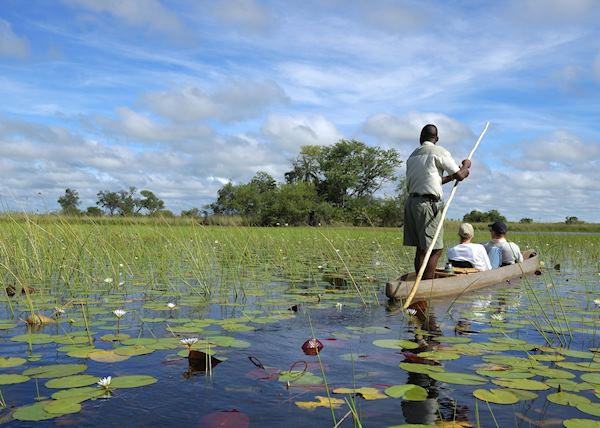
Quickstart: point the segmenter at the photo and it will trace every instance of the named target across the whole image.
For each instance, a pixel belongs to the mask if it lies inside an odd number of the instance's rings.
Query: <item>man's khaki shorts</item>
[[[424,250],[428,249],[441,219],[442,210],[444,205],[442,201],[438,202],[434,202],[425,197],[416,196],[410,196],[406,202],[404,216],[404,246],[414,246],[420,249]],[[443,226],[433,248],[434,249],[443,249]]]

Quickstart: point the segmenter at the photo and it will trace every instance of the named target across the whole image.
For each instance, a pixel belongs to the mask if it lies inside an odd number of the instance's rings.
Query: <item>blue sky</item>
[[[67,186],[79,190],[83,207],[94,204],[98,190],[117,190],[133,186],[154,191],[175,212],[211,202],[225,181],[245,182],[259,170],[267,171],[281,181],[302,144],[332,144],[341,138],[355,138],[373,145],[398,148],[404,160],[417,145],[420,127],[430,122],[438,125],[441,143],[459,160],[466,156],[487,120],[493,124],[475,156],[472,176],[462,184],[448,216],[458,218],[472,210],[497,209],[514,221],[526,216],[538,221],[560,221],[571,214],[587,221],[600,222],[600,31],[600,3],[593,0],[520,0],[500,2],[446,1],[355,1],[329,0],[300,2],[245,0],[216,1],[156,0],[3,0],[0,9],[0,196],[4,209],[57,210],[56,200]]]

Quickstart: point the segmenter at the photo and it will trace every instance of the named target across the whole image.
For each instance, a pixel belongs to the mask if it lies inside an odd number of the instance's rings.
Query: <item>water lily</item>
[[[196,337],[193,337],[189,338],[181,339],[180,342],[184,345],[188,347],[188,350],[190,350],[193,345],[198,342],[199,339]]]
[[[108,390],[110,386],[111,380],[111,376],[107,376],[109,377],[102,378],[97,382],[98,386],[106,390]]]
[[[406,313],[409,315],[413,316],[417,314],[417,310],[413,308],[408,308],[407,310],[406,308]]]
[[[491,319],[495,320],[500,321],[504,320],[504,315],[500,314],[492,314],[490,315]]]
[[[600,299],[595,299],[594,302],[597,306],[600,306]]]
[[[339,312],[340,310],[341,312],[343,305],[341,302],[337,302],[336,304],[336,308]]]
[[[65,310],[61,307],[55,307],[54,310],[54,316],[58,317],[64,314],[65,312]]]
[[[127,312],[125,310],[119,309],[117,309],[113,311],[113,314],[119,319],[121,319]]]
[[[176,306],[176,304],[171,302],[169,302],[168,304],[167,302],[167,307],[171,310],[175,308]]]
[[[111,278],[105,278],[104,281],[105,283],[109,284],[113,282],[113,279]]]

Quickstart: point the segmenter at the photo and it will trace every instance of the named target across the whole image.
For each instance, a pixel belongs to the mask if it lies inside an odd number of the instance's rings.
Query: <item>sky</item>
[[[228,182],[245,183],[258,171],[267,171],[280,182],[303,144],[332,145],[340,139],[356,139],[373,146],[397,149],[404,161],[417,146],[420,128],[429,122],[438,125],[440,140],[457,161],[465,158],[488,120],[492,124],[474,156],[471,176],[460,185],[447,217],[458,218],[471,211],[496,209],[514,222],[524,217],[555,223],[570,215],[589,222],[600,222],[600,4],[594,0],[559,0],[455,1],[325,0],[317,1],[209,0],[1,0],[0,11],[0,208],[42,213],[59,209],[57,199],[67,187],[78,190],[84,208],[95,204],[97,191],[126,189],[130,186],[153,191],[175,213],[215,201],[218,188]],[[381,196],[392,196],[393,186],[382,189]]]

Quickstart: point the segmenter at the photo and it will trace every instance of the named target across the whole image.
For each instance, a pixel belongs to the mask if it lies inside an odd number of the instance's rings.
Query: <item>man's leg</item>
[[[432,252],[423,275],[422,279],[433,279],[434,275],[437,264],[442,253],[442,249],[434,249]],[[415,268],[415,272],[418,273],[425,257],[427,250],[417,248],[414,262]]]

